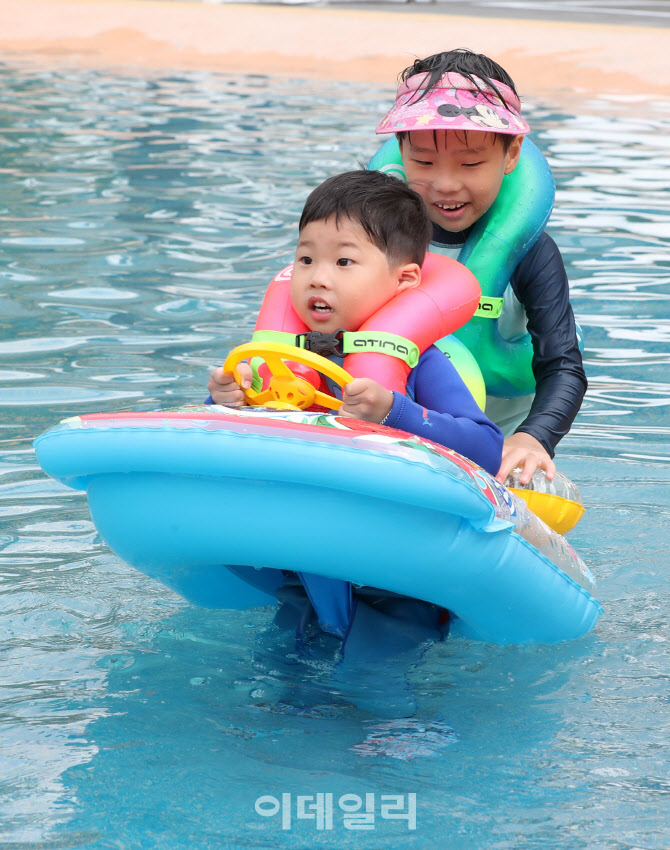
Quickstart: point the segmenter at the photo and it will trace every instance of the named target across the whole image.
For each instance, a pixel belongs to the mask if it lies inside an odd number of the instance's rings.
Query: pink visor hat
[[[428,93],[422,97],[423,87],[429,82],[430,74],[420,73],[410,77],[398,87],[395,104],[378,126],[375,133],[382,134],[422,130],[457,130],[484,131],[515,135],[526,135],[530,129],[526,121],[520,116],[520,100],[510,87],[498,81],[493,81],[502,98],[488,85],[480,80],[480,90],[464,76],[454,73],[445,73]]]

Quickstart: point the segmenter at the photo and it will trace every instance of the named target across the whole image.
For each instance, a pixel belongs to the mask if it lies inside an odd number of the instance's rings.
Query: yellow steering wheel
[[[230,352],[223,366],[224,372],[232,372],[239,385],[240,381],[238,363],[253,357],[259,357],[264,360],[271,374],[271,378],[267,388],[259,392],[251,388],[244,390],[248,405],[291,410],[305,409],[316,404],[336,411],[342,405],[342,401],[315,389],[307,380],[295,374],[284,360],[289,360],[312,368],[334,381],[340,388],[352,380],[352,376],[342,368],[323,357],[312,352],[282,343],[267,342],[261,344],[249,343],[239,346]]]

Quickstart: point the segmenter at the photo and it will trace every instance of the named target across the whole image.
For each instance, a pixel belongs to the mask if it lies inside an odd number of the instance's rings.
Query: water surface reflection
[[[232,78],[202,73],[143,79],[84,72],[42,72],[0,67],[5,99],[0,115],[0,409],[0,601],[4,630],[0,693],[2,765],[0,839],[11,847],[148,847],[295,846],[315,840],[308,827],[293,835],[253,816],[253,801],[260,793],[404,793],[413,788],[419,795],[419,830],[402,841],[430,848],[446,827],[452,848],[557,846],[556,829],[570,829],[574,847],[612,846],[613,823],[622,846],[667,847],[670,837],[664,817],[670,724],[667,700],[670,386],[668,372],[670,203],[662,176],[668,171],[670,116],[639,103],[591,103],[583,116],[559,114],[543,103],[528,104],[535,140],[548,155],[559,185],[551,229],[566,258],[576,312],[585,332],[589,393],[575,427],[559,448],[562,469],[580,483],[589,511],[570,539],[598,577],[605,613],[595,634],[567,646],[501,649],[456,640],[434,648],[414,674],[421,709],[410,727],[383,726],[335,698],[317,669],[267,647],[268,611],[241,615],[196,610],[111,556],[92,527],[83,498],[42,476],[31,449],[32,438],[61,418],[86,410],[167,406],[201,400],[208,371],[231,347],[249,338],[264,287],[292,253],[296,220],[308,190],[327,176],[366,161],[377,145],[373,119],[384,112],[392,91],[353,85],[301,83],[291,90],[264,77]],[[271,710],[278,690],[310,686],[322,710],[306,716]],[[341,830],[323,836],[322,846],[353,846]],[[381,832],[355,835],[357,846],[379,846]]]

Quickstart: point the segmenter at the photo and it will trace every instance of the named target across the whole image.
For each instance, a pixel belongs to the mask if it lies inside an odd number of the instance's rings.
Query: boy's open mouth
[[[317,299],[311,298],[308,303],[308,309],[318,314],[328,314],[333,312],[333,308],[324,301]]]

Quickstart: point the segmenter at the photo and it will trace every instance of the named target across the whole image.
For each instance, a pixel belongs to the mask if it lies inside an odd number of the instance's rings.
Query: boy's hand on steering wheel
[[[241,379],[241,385],[236,382],[232,372],[225,372],[220,366],[212,371],[207,387],[214,403],[229,406],[242,406],[247,404],[243,390],[251,386],[253,374],[250,366],[246,363],[239,363],[238,368]]]
[[[371,379],[365,378],[357,378],[352,380],[343,387],[343,404],[337,415],[379,423],[387,416],[392,407],[394,398],[393,393]]]
[[[544,469],[548,480],[552,480],[556,472],[556,467],[545,448],[532,435],[522,432],[517,432],[504,440],[501,465],[496,478],[499,482],[504,483],[507,477],[514,468],[521,468],[520,483],[527,484],[530,480],[534,472],[539,468]]]

